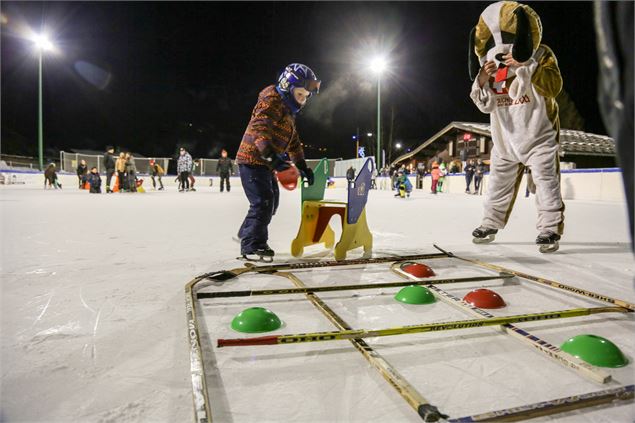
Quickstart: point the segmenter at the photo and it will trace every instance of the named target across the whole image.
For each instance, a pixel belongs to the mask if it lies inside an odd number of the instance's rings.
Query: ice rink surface
[[[1,361],[0,422],[188,422],[193,420],[189,356],[184,303],[184,285],[195,276],[208,271],[238,267],[239,246],[232,241],[249,205],[239,187],[229,194],[201,186],[198,192],[179,193],[174,190],[136,194],[92,195],[67,186],[61,191],[46,191],[29,186],[0,187],[1,239]],[[232,317],[247,306],[264,306],[276,312],[285,323],[275,334],[333,330],[334,326],[301,295],[280,297],[202,300],[200,315],[213,417],[216,422],[264,421],[421,421],[410,407],[348,341],[259,347],[215,348],[215,339],[244,336],[228,329]],[[633,285],[635,261],[630,251],[624,203],[566,201],[565,232],[559,253],[540,255],[535,245],[535,198],[518,198],[507,228],[489,245],[473,245],[470,233],[480,222],[483,196],[441,194],[436,196],[417,190],[410,199],[395,199],[390,191],[371,191],[367,211],[376,255],[434,253],[433,243],[466,257],[476,258],[635,303]],[[622,349],[632,363],[621,369],[608,369],[614,380],[605,386],[591,382],[493,328],[484,328],[367,339],[423,396],[450,416],[457,417],[635,383],[635,324],[632,315],[602,314],[586,317],[517,325],[557,346],[576,334],[591,333],[609,338]],[[392,300],[397,288],[319,294],[350,326],[365,329],[473,318],[441,302],[428,306],[409,306]],[[603,305],[598,302],[516,279],[438,286],[458,297],[482,285],[497,291],[509,305],[491,314],[505,315]],[[305,270],[295,272],[307,286],[400,281],[385,264],[360,267]],[[279,210],[270,227],[270,243],[281,261],[290,260],[289,245],[299,227],[300,209],[299,191],[283,192]],[[571,412],[542,420],[574,422],[631,422],[635,417],[635,405],[630,404]],[[491,272],[449,258],[426,261],[442,277],[485,275]],[[276,276],[255,275],[213,289],[287,288],[291,282]],[[327,199],[345,199],[345,190],[327,190]]]

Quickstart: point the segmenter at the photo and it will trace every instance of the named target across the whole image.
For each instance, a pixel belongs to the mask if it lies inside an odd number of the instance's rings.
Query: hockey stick
[[[432,244],[435,248],[453,258],[456,258],[463,261],[470,262],[479,266],[500,272],[510,273],[522,278],[548,286],[575,294],[591,298],[625,308],[631,311],[635,311],[635,305],[626,301],[599,294],[579,288],[563,284],[555,281],[508,269],[504,267],[474,259],[466,258],[458,256],[450,252],[444,250],[435,244]]]
[[[383,329],[365,330],[350,330],[267,336],[251,338],[217,339],[217,347],[236,346],[269,345],[282,344],[327,341],[340,340],[359,338],[387,336],[462,329],[501,325],[511,323],[527,322],[584,316],[594,314],[611,312],[622,313],[630,311],[621,307],[598,307],[596,308],[582,308],[518,315],[472,320],[468,320],[423,324],[403,326]]]
[[[502,326],[503,331],[514,338],[528,345],[537,349],[548,357],[569,368],[579,372],[581,376],[585,377],[595,382],[606,383],[611,380],[611,375],[604,371],[581,360],[563,351],[558,347],[547,342],[516,326],[510,324],[506,324]],[[440,289],[433,285],[425,286],[432,291],[438,299],[467,312],[476,317],[494,318],[495,316],[460,299],[447,292]],[[415,278],[394,264],[390,267],[394,272],[407,278]]]
[[[526,405],[458,418],[448,420],[448,422],[456,423],[501,421],[508,422],[522,420],[564,412],[597,405],[609,403],[615,401],[623,401],[634,399],[635,384],[626,386],[599,391],[585,394],[577,395]]]
[[[257,273],[271,273],[282,270],[293,270],[326,267],[333,267],[381,263],[406,260],[422,260],[449,257],[444,253],[432,253],[428,254],[399,256],[392,256],[343,260],[305,262],[289,263],[283,263],[271,265],[260,266],[256,266],[250,263],[247,264],[243,267],[230,270],[224,270],[206,273],[197,278],[204,278],[216,281],[225,281],[236,277],[242,274],[250,272]]]
[[[188,329],[188,339],[190,346],[190,358],[191,376],[193,391],[193,396],[195,421],[199,423],[209,423],[212,421],[208,395],[207,385],[205,377],[205,371],[197,319],[194,294],[194,286],[199,282],[205,278],[197,277],[187,284],[185,288],[187,325]]]
[[[353,338],[349,340],[353,345],[367,360],[371,365],[377,369],[384,378],[405,400],[419,415],[426,422],[433,422],[449,417],[439,412],[436,406],[431,404],[387,361],[375,350],[362,339]],[[306,292],[306,298],[340,330],[352,330],[350,326],[314,293]],[[287,278],[297,287],[306,289],[304,283],[296,276],[289,272],[277,272],[276,275],[282,276]]]
[[[373,284],[347,285],[319,287],[308,287],[303,285],[301,288],[241,291],[213,292],[205,292],[197,293],[197,298],[243,297],[269,295],[300,294],[322,292],[384,288],[401,287],[413,285],[446,284],[473,282],[501,279],[508,279],[516,276],[502,273],[498,276],[486,276],[459,278],[451,278],[432,280],[423,280],[415,278],[413,281],[405,282],[389,282]]]

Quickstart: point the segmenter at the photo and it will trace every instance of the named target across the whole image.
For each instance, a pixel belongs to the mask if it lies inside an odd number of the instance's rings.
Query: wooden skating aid
[[[370,257],[372,253],[372,246],[373,238],[368,227],[365,210],[373,167],[373,161],[368,159],[353,182],[349,182],[348,191],[348,202],[331,201],[323,199],[328,173],[328,162],[324,158],[315,169],[315,184],[310,187],[302,186],[302,210],[301,223],[296,238],[292,241],[291,254],[295,257],[301,257],[306,246],[323,243],[328,250],[335,244],[335,234],[329,223],[333,215],[339,215],[342,223],[342,234],[339,241],[335,247],[334,255],[336,260],[345,259],[348,251],[361,247],[364,247],[364,257]]]

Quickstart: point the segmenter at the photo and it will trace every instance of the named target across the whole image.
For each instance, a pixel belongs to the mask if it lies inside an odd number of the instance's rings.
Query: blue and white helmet
[[[308,66],[297,63],[292,63],[285,67],[278,79],[277,89],[284,99],[291,107],[296,114],[303,106],[298,104],[292,94],[294,89],[299,87],[304,88],[309,91],[311,95],[319,93],[321,82],[313,71]]]

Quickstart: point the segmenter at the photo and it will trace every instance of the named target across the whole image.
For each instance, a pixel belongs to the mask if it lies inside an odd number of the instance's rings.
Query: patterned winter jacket
[[[252,116],[242,139],[236,158],[236,164],[263,165],[268,167],[268,163],[264,158],[272,153],[281,154],[287,152],[294,163],[305,158],[295,124],[295,117],[284,103],[280,94],[276,91],[275,86],[271,85],[265,88],[259,95],[258,101],[252,112]]]
[[[178,173],[185,172],[191,172],[193,166],[193,162],[192,158],[190,154],[186,152],[184,155],[180,155],[177,162],[177,171]]]

